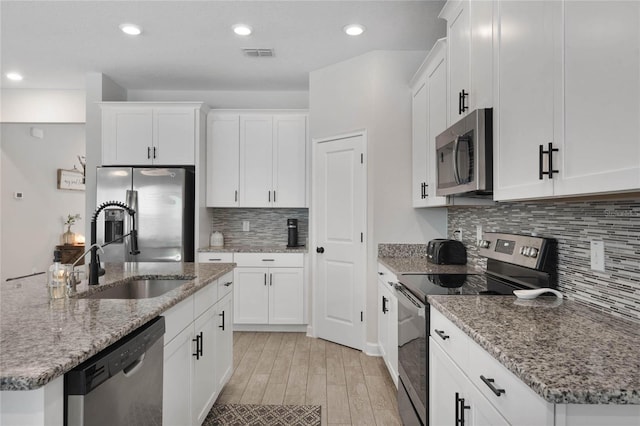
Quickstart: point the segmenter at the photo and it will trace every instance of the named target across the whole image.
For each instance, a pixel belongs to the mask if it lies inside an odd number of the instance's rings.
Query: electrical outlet
[[[250,221],[242,221],[242,227],[244,232],[246,232],[250,231]]]
[[[462,241],[462,229],[458,228],[459,229],[454,230],[453,235],[453,239],[460,241]]]
[[[591,241],[590,245],[591,247],[590,255],[591,259],[591,270],[603,272],[605,271],[604,246],[604,241]]]

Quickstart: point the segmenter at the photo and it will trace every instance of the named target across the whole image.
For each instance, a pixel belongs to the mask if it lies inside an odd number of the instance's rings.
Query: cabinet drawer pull
[[[383,272],[379,272],[377,273],[381,276],[385,274]]]
[[[233,282],[231,281],[229,282],[227,282],[223,284],[223,286],[227,287],[233,284]]]
[[[446,333],[442,330],[438,330],[436,329],[435,331],[438,336],[444,340],[448,339],[451,336],[444,334]]]
[[[274,259],[262,259],[262,261],[268,262],[272,262],[276,260]]]
[[[484,377],[483,375],[480,375],[481,380],[488,386],[495,395],[499,397],[502,393],[503,394],[507,392],[503,389],[499,389],[497,388],[492,384],[496,381],[493,379]]]
[[[210,258],[207,260],[212,261],[220,261],[223,259],[219,258]]]

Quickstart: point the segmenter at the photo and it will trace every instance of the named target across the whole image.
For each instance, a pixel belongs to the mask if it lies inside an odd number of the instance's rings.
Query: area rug
[[[215,404],[204,421],[203,426],[300,426],[319,426],[321,423],[321,406],[311,405],[262,405],[240,404]]]

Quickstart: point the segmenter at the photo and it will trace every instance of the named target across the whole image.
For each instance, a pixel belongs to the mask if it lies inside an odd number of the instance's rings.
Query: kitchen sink
[[[167,279],[159,278],[157,279],[135,279],[120,285],[112,287],[84,296],[80,296],[80,298],[99,299],[141,299],[157,297],[167,292],[177,288],[193,279]]]

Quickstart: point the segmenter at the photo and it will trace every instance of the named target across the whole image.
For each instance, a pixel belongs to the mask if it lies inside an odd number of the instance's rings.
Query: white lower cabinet
[[[430,425],[490,425],[494,426],[507,425],[591,426],[614,425],[626,426],[637,425],[640,418],[640,407],[636,405],[594,404],[552,404],[541,397],[437,310],[430,308],[429,363],[429,407]]]
[[[232,352],[233,348],[232,334],[233,328],[230,320],[232,302],[231,283],[234,275],[230,272],[197,292],[194,296],[187,298],[164,313],[166,325],[164,357],[163,398],[163,425],[201,425],[222,389],[229,379],[233,368]]]
[[[245,253],[234,254],[234,261],[238,266],[234,272],[234,324],[268,324],[273,325],[304,324],[304,277],[303,254]]]
[[[383,266],[378,264],[378,344],[382,356],[389,373],[393,380],[397,387],[398,375],[398,302],[393,285],[397,280],[396,276]]]

